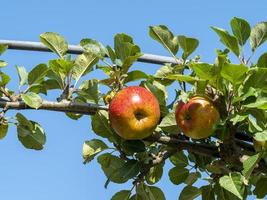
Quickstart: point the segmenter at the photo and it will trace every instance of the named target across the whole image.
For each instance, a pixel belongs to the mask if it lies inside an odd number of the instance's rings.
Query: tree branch
[[[109,109],[105,106],[97,105],[98,104],[86,103],[72,102],[68,101],[56,102],[48,101],[44,100],[41,105],[37,110],[46,110],[64,112],[68,112],[81,114],[88,115],[93,115],[95,114],[97,110],[107,110]],[[17,110],[32,109],[34,109],[25,104],[25,102],[21,101],[17,101],[13,102],[4,100],[1,99],[0,104],[0,108],[5,108]]]

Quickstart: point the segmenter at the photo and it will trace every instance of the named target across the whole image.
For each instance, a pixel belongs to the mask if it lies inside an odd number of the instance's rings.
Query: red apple
[[[213,134],[214,131],[216,127],[215,127],[220,117],[219,113],[212,103],[211,101],[206,98],[198,96],[192,98],[186,103],[180,101],[177,106],[175,115],[177,124],[184,134],[189,137],[195,139],[199,139],[206,138]]]
[[[109,119],[112,127],[118,135],[127,140],[134,140],[146,138],[152,134],[159,121],[160,117],[160,109],[158,101],[154,95],[149,91],[142,87],[136,86],[130,86],[124,89],[123,89],[117,93],[111,101],[109,105]]]

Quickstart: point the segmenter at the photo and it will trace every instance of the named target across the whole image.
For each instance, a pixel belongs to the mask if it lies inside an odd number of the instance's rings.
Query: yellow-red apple
[[[186,103],[180,101],[177,106],[175,115],[177,124],[184,134],[189,137],[195,139],[199,139],[206,138],[213,134],[214,131],[216,127],[215,127],[220,117],[218,110],[216,109],[211,101],[206,98],[198,96],[196,96],[192,98]]]
[[[152,134],[159,121],[160,117],[160,109],[158,101],[154,95],[149,91],[142,87],[136,86],[130,86],[124,89],[123,89],[116,94],[111,101],[109,105],[109,119],[112,127],[118,135],[127,140],[134,140],[146,138]]]

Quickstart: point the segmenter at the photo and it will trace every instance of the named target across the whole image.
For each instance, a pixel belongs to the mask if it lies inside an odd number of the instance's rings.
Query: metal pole
[[[8,40],[0,40],[0,44],[3,44],[8,45],[8,49],[21,50],[36,51],[51,52],[50,50],[41,43],[39,42],[24,41]],[[145,54],[139,58],[138,61],[140,62],[156,64],[160,64],[161,65],[165,63],[177,64],[181,64],[179,63],[177,63],[174,58],[170,57],[157,55],[149,54]],[[80,54],[84,51],[82,47],[78,45],[68,45],[68,50],[67,52],[71,54]]]

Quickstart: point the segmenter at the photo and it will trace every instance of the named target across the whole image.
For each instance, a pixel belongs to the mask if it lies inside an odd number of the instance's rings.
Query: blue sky
[[[200,44],[195,54],[201,55],[203,61],[212,62],[215,58],[214,50],[222,47],[216,34],[208,27],[212,25],[228,29],[231,18],[235,16],[244,18],[253,25],[257,22],[266,20],[267,5],[265,0],[250,1],[232,0],[218,1],[209,0],[205,1],[191,0],[186,1],[170,0],[146,0],[112,0],[77,0],[73,1],[53,0],[27,0],[23,1],[17,0],[1,0],[0,5],[0,39],[8,39],[38,41],[39,34],[48,31],[58,32],[64,36],[70,44],[78,44],[81,39],[86,37],[98,40],[105,44],[113,45],[113,38],[114,34],[122,32],[132,35],[135,41],[141,48],[143,52],[164,55],[169,55],[161,46],[148,37],[148,25],[166,24],[175,34],[181,34],[198,38]],[[94,161],[88,165],[83,165],[81,155],[82,145],[84,141],[95,137],[90,127],[89,117],[84,117],[77,121],[72,121],[63,114],[59,113],[40,111],[24,111],[23,113],[30,119],[38,121],[43,127],[47,134],[47,141],[44,151],[27,150],[18,142],[15,128],[11,127],[7,137],[0,141],[0,199],[11,200],[15,199],[26,200],[45,200],[49,199],[66,200],[78,199],[83,200],[93,199],[100,200],[108,200],[118,189],[131,189],[131,184],[118,185],[111,183],[107,189],[103,189],[106,178],[101,171],[100,166]],[[39,63],[47,62],[47,60],[56,56],[48,53],[17,51],[10,50],[2,56],[10,65],[5,69],[14,79],[10,87],[17,89],[17,78],[14,65],[22,65],[29,69]],[[165,193],[167,200],[177,199],[181,188],[170,183],[168,179],[168,170],[172,166],[167,163],[163,178],[158,185]],[[139,63],[135,66],[144,69],[148,73],[152,73],[159,69],[157,65]],[[266,50],[266,45],[260,48],[260,52]],[[15,112],[9,112],[9,116],[14,116]],[[170,99],[174,98],[170,95]]]

